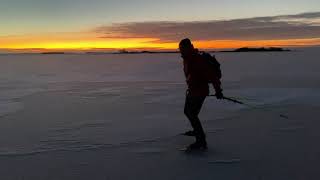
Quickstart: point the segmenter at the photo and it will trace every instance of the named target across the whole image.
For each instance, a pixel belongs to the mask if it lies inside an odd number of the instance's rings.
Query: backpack
[[[217,60],[213,54],[213,56],[208,53],[204,52],[202,52],[201,55],[208,63],[209,68],[212,73],[213,74],[220,80],[222,78],[222,74],[220,66],[221,66],[219,62]]]

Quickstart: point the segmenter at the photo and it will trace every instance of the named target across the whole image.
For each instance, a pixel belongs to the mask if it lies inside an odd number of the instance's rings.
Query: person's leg
[[[186,98],[185,106],[184,111],[185,114],[189,120],[194,130],[194,133],[198,142],[202,142],[201,141],[205,142],[205,134],[199,118],[198,116],[201,110],[201,108],[203,104],[206,97],[195,97],[187,95]]]

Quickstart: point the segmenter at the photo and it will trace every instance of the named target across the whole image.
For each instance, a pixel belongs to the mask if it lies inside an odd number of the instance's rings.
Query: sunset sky
[[[270,0],[266,1],[240,0],[226,0],[222,1],[214,0],[164,0],[158,1],[144,0],[12,0],[0,0],[0,51],[38,51],[61,50],[95,50],[136,49],[154,49],[159,50],[166,49],[175,50],[180,39],[187,37],[191,38],[197,47],[207,49],[267,46],[307,46],[320,45],[320,0]]]

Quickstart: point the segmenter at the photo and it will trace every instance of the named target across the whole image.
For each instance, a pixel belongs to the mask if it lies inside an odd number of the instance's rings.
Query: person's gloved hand
[[[216,98],[221,100],[221,98],[222,100],[224,96],[222,92],[223,91],[218,91],[218,93],[217,91],[215,95],[216,97]]]

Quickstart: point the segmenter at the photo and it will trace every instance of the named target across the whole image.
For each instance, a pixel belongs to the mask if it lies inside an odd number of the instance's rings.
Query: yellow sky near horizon
[[[169,50],[176,50],[178,47],[178,42],[161,42],[161,40],[156,38],[122,38],[100,38],[96,33],[51,33],[53,34],[39,35],[28,35],[14,36],[0,37],[0,49],[31,51],[52,51],[56,50],[67,51],[99,50],[112,49],[138,49]],[[311,39],[299,39],[277,40],[252,40],[248,41],[242,40],[216,40],[194,41],[194,45],[198,48],[203,49],[224,49],[246,47],[265,47],[276,46],[280,47],[301,46],[309,46],[320,45],[320,38],[315,38]]]

